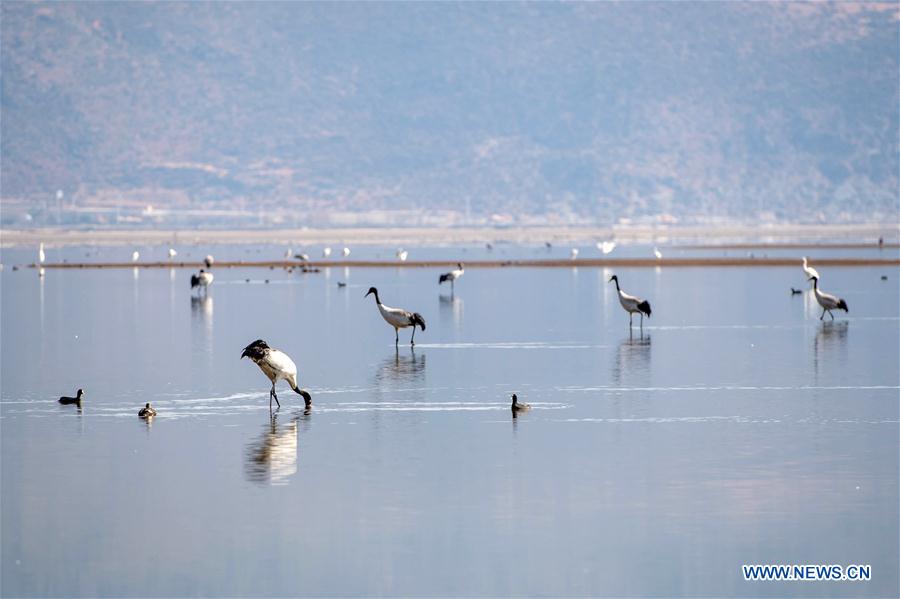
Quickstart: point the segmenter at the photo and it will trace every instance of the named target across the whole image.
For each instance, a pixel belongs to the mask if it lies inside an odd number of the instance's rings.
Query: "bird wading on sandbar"
[[[646,314],[648,318],[651,316],[651,308],[649,302],[640,298],[628,294],[621,290],[617,275],[612,275],[608,282],[615,282],[621,306],[628,312],[630,316],[629,325],[632,326],[633,313],[641,313],[641,319],[640,324],[642,328],[643,315]]]

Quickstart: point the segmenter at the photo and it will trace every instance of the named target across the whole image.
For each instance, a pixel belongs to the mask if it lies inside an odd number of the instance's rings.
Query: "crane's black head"
[[[269,347],[264,340],[258,339],[245,347],[240,358],[249,357],[252,359],[256,358],[260,358]]]
[[[457,263],[458,269],[462,270],[463,268],[463,264],[461,263]]]
[[[378,300],[378,292],[376,288],[374,287],[370,287],[368,291],[365,295],[364,297],[368,297],[369,295],[374,294],[377,302]]]
[[[812,276],[807,280],[812,281],[818,281],[818,277],[814,276]]]
[[[618,284],[618,280],[617,275],[612,275],[608,282],[611,282],[616,281]]]

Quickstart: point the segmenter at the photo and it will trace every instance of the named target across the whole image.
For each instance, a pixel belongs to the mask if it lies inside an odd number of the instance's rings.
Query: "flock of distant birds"
[[[306,408],[311,408],[312,394],[298,386],[298,369],[293,360],[283,351],[270,347],[263,339],[257,339],[242,350],[241,358],[247,357],[256,364],[271,383],[269,406],[271,411],[273,399],[279,409],[281,405],[276,392],[276,382],[285,381],[293,391],[303,397]],[[384,305],[381,301],[377,288],[371,286],[364,296],[374,295],[377,309],[386,323],[395,329],[395,346],[399,345],[399,330],[412,327],[410,345],[415,346],[414,337],[417,326],[424,332],[427,327],[424,318],[420,313]],[[844,299],[822,291],[818,288],[819,272],[809,264],[805,255],[802,259],[802,269],[808,281],[812,281],[814,295],[822,310],[819,320],[823,320],[826,311],[834,321],[832,310],[850,311]],[[629,315],[629,327],[633,327],[633,316],[639,313],[641,330],[645,314],[649,318],[652,313],[651,305],[647,300],[628,294],[620,288],[618,275],[612,275],[608,282],[614,282],[620,304]],[[197,288],[198,292],[207,293],[215,277],[209,270],[215,263],[213,256],[207,255],[204,259],[205,269],[201,269],[190,278],[191,289]],[[439,285],[449,282],[453,291],[455,283],[465,274],[463,263],[457,263],[457,268],[439,275]],[[80,409],[84,392],[79,388],[75,397],[60,396],[59,403],[77,405]],[[517,395],[513,393],[511,407],[514,416],[517,412],[530,409],[529,405],[518,401]],[[137,414],[142,418],[152,418],[158,414],[149,402]],[[598,242],[596,247],[606,255],[615,249],[616,243],[612,241]],[[307,254],[295,254],[289,247],[284,257],[310,261]],[[409,254],[407,250],[399,248],[395,256],[401,261],[406,261]],[[44,246],[41,242],[38,257],[41,265],[45,260]],[[323,258],[328,258],[333,251],[329,246],[322,251]],[[178,253],[174,248],[169,248],[168,255],[172,260]],[[577,248],[571,248],[571,259],[576,259],[579,253]],[[141,256],[136,249],[132,255],[132,261],[137,262]],[[655,246],[653,252],[657,259],[662,258],[662,253]],[[344,247],[341,254],[345,257],[350,254],[350,248]],[[792,294],[799,294],[803,291],[792,288]],[[546,247],[551,247],[550,243],[546,242]],[[347,286],[339,282],[339,287]],[[488,250],[493,246],[487,244]]]

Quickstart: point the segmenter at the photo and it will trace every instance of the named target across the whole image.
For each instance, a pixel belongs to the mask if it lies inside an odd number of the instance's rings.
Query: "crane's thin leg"
[[[820,316],[820,320],[823,320],[825,312],[825,311],[824,307],[822,313]]]
[[[643,314],[641,311],[640,318],[640,328],[642,332],[643,315]]]
[[[631,328],[633,325],[633,313],[629,312],[629,327]]]
[[[399,342],[399,329],[395,328],[395,346],[398,346]]]
[[[273,382],[272,387],[270,394],[270,410],[271,408],[271,399],[274,398],[278,407],[280,408],[280,403],[277,397],[277,394],[275,390],[275,382]]]
[[[411,342],[411,346],[414,346],[414,336],[416,328],[415,324],[412,328]]]
[[[828,312],[831,317],[832,322],[834,319],[834,318],[833,314],[831,310],[828,311]]]

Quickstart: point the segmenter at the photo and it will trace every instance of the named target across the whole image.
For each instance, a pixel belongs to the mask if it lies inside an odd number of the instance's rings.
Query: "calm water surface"
[[[2,271],[2,413],[2,596],[585,595],[898,596],[898,495],[900,268],[822,268],[823,287],[846,298],[852,312],[822,324],[814,299],[787,291],[804,283],[800,269],[617,269],[624,290],[650,299],[654,316],[630,334],[606,269],[468,269],[452,297],[433,269],[332,269],[306,275],[275,270],[217,269],[207,299],[191,298],[188,269],[140,270],[16,272]],[[268,382],[255,365],[239,358],[243,347],[259,337],[292,355],[315,402],[305,413],[301,398],[280,383],[281,411],[269,418]],[[863,583],[749,583],[740,574],[744,563],[871,564],[873,580]],[[399,349],[366,290],[377,285],[385,303],[419,311],[428,323],[413,350],[404,330]],[[87,393],[82,411],[55,401],[80,387]],[[508,407],[512,391],[534,408],[514,419]],[[137,418],[137,409],[150,400],[161,414],[149,424]],[[31,262],[33,251],[4,251],[4,264]],[[393,248],[366,251],[391,256]]]

